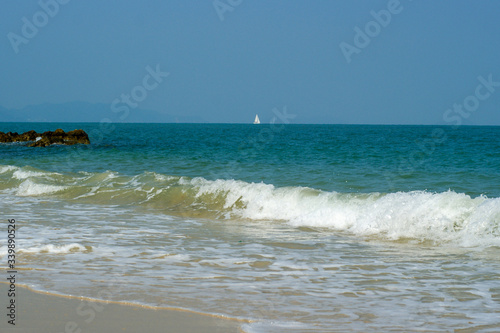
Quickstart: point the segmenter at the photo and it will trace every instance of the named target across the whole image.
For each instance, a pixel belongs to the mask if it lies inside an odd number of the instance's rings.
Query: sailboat
[[[260,124],[260,120],[259,119],[258,114],[256,114],[255,119],[253,123],[254,124]]]

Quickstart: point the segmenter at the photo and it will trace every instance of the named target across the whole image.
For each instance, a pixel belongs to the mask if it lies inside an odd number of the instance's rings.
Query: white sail
[[[254,121],[254,124],[260,124],[260,121],[257,113]]]

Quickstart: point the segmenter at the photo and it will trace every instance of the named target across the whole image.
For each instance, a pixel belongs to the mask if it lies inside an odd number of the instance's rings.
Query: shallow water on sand
[[[416,329],[436,331],[497,324],[500,307],[498,247],[479,250],[427,244],[413,240],[386,241],[373,237],[361,237],[319,228],[294,227],[282,222],[266,221],[193,219],[140,212],[133,209],[106,206],[70,205],[64,202],[31,198],[21,201],[15,197],[4,197],[2,210],[8,216],[23,216],[17,222],[20,227],[18,233],[20,247],[18,258],[22,270],[19,279],[40,289],[75,295],[160,306],[171,306],[236,317],[257,320],[257,324],[246,324],[247,331],[317,330],[324,331],[368,331]],[[36,212],[29,212],[28,206],[36,206]]]
[[[400,138],[417,134],[426,139],[427,127],[290,127],[258,149],[250,144],[254,128],[239,127],[238,135],[230,125],[184,126],[173,129],[173,133],[189,132],[170,147],[167,141],[156,142],[143,131],[129,146],[120,143],[117,134],[90,148],[54,147],[36,151],[17,145],[0,146],[0,218],[16,218],[17,227],[19,283],[29,284],[40,290],[156,306],[167,306],[254,320],[242,328],[249,332],[440,331],[463,330],[500,331],[500,220],[499,157],[494,148],[500,132],[494,128],[464,130],[481,148],[472,149],[471,142],[436,141],[425,162],[402,170],[398,161],[406,161],[419,143],[412,139],[403,144]],[[214,131],[233,137],[231,142],[209,134]],[[5,262],[6,248],[2,243],[0,254]],[[118,126],[120,134],[130,128]],[[149,125],[152,133],[160,125]],[[451,130],[447,137],[460,136]]]

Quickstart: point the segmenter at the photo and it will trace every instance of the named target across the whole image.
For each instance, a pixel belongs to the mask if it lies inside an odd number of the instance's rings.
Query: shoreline
[[[2,319],[0,323],[0,331],[7,333],[14,332],[60,333],[65,332],[77,333],[106,332],[114,333],[147,331],[148,332],[202,332],[215,333],[236,332],[243,333],[242,325],[252,321],[213,315],[179,308],[149,306],[126,302],[101,300],[85,297],[57,294],[44,291],[37,291],[26,285],[16,284],[15,301],[16,306],[15,319],[15,326],[8,323],[10,319],[7,315],[9,298],[1,297]],[[9,285],[5,282],[0,282],[0,292],[1,296],[7,296]]]

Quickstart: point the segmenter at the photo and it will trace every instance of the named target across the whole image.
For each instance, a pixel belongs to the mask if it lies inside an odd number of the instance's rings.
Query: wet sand
[[[242,332],[240,326],[246,322],[233,319],[229,319],[187,311],[162,308],[152,308],[113,302],[97,301],[75,297],[62,296],[34,291],[17,285],[15,301],[16,309],[15,327],[7,322],[11,319],[7,316],[9,309],[8,285],[0,282],[0,307],[1,311],[0,332],[9,333],[67,333],[96,333],[107,332],[111,333],[136,332],[206,332],[211,333]]]

